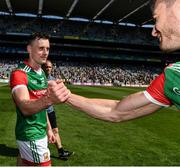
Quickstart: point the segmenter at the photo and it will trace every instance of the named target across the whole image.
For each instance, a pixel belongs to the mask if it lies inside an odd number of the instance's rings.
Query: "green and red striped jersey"
[[[165,68],[164,72],[157,77],[150,85],[144,93],[147,98],[152,102],[159,105],[164,106],[168,106],[174,104],[179,110],[180,108],[180,62],[179,62],[172,64]]]
[[[45,95],[48,86],[47,81],[45,74],[43,70],[40,71],[40,73],[36,72],[25,60],[25,62],[19,65],[18,68],[11,73],[10,85],[12,90],[12,92],[19,87],[24,86],[26,86],[29,92],[30,99],[37,99]],[[27,141],[31,140],[35,140],[43,138],[46,136],[46,130],[47,124],[46,111],[45,109],[37,113],[30,116],[24,116],[16,104],[17,121],[16,124],[15,132],[17,141],[18,140]]]

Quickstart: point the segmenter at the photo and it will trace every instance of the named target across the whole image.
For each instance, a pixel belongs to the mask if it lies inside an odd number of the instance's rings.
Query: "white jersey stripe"
[[[23,71],[28,72],[30,72],[31,68],[26,65],[23,70]]]
[[[11,92],[13,94],[16,89],[23,87],[28,87],[26,85],[20,84],[22,85],[17,85],[14,87],[13,88]]]
[[[153,98],[147,91],[145,91],[143,92],[146,98],[153,103],[164,107],[169,107],[169,105],[165,104],[162,103]]]

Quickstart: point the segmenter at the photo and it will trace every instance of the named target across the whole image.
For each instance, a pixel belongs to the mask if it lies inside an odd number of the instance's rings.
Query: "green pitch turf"
[[[163,166],[170,165],[180,166],[180,115],[177,110],[173,107],[167,109],[163,109],[150,116],[122,123],[111,123],[98,120],[91,118],[82,112],[74,109],[67,105],[64,104],[55,106],[58,124],[63,145],[66,149],[76,152],[68,161],[62,161],[57,158],[57,152],[54,145],[50,145],[50,147],[52,158],[52,165],[57,166],[110,166],[119,165],[128,166],[141,165],[150,166],[159,165]],[[0,161],[0,165],[5,166],[12,166],[16,165],[16,158],[18,151],[16,147],[14,132],[16,117],[15,109],[8,86],[0,86]],[[104,98],[119,99],[142,89],[138,88],[123,88],[89,87],[70,86],[69,88],[75,93],[85,96],[90,97]]]

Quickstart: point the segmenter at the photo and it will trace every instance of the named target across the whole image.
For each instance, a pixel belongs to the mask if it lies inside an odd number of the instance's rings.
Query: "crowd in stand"
[[[103,85],[126,86],[130,86],[137,85],[135,86],[148,85],[154,78],[154,77],[158,75],[162,69],[153,66],[145,65],[136,65],[121,64],[101,63],[75,62],[61,61],[57,61],[53,63],[55,68],[54,69],[53,74],[55,78],[60,78],[65,79],[66,82],[73,84],[77,84],[77,83],[81,84],[90,83],[88,84]],[[13,61],[5,60],[1,60],[0,63],[0,78],[8,78],[10,73],[13,69],[17,67],[17,66],[20,61],[15,60]]]
[[[0,62],[0,79],[8,79],[10,76],[11,71],[18,66],[18,62],[20,61],[14,60],[1,59]]]
[[[100,40],[125,43],[131,44],[150,45],[156,45],[156,41],[151,36],[147,29],[135,27],[128,27],[124,26],[95,23],[82,22],[78,21],[61,20],[49,19],[24,17],[12,16],[0,16],[0,34],[7,33],[21,33],[30,34],[34,32],[40,31],[51,34],[53,36],[59,37],[66,38],[70,37],[79,39],[79,38],[91,40]],[[55,77],[59,78],[60,76],[64,78],[67,82],[72,83],[86,83],[118,85],[118,86],[125,85],[148,85],[151,81],[159,72],[157,68],[147,66],[117,65],[101,63],[92,64],[88,63],[66,62],[56,62],[56,67],[54,71]],[[99,58],[106,57],[110,57],[110,54],[104,53],[95,53],[90,51],[86,52],[74,51],[52,50],[50,55],[56,56],[87,57],[95,57]],[[0,60],[0,78],[9,78],[9,75],[13,68],[17,66],[18,61]],[[26,54],[27,52],[25,48],[19,47],[13,47],[1,45],[0,48],[0,54],[7,53],[19,53]],[[125,60],[127,56],[117,54],[113,54],[113,56]],[[146,58],[143,58],[145,62]]]
[[[135,85],[139,86],[144,85],[149,85],[149,84],[154,78],[154,77],[158,75],[162,69],[155,67],[152,66],[136,65],[137,66],[124,64],[116,65],[118,64],[97,63],[91,63],[65,62],[56,62],[54,72],[54,76],[57,78],[63,77],[67,81],[70,83],[81,83],[79,84],[89,83],[98,85],[106,85],[110,84],[116,86],[131,86]]]
[[[52,36],[65,37],[65,38],[69,36],[76,38],[86,38],[90,40],[111,41],[115,42],[113,41],[124,43],[132,44],[149,45],[157,45],[157,41],[152,37],[151,36],[150,29],[141,28],[137,27],[131,27],[115,25],[102,24],[98,23],[93,23],[83,22],[63,20],[58,20],[46,19],[22,17],[14,16],[15,17],[9,16],[1,16],[0,19],[0,33],[4,33],[8,32],[15,33],[30,33],[34,32],[39,31],[45,32],[51,34]]]
[[[152,38],[146,31],[139,28],[130,28],[114,25],[110,25],[81,22],[74,21],[60,20],[43,20],[39,18],[30,18],[20,17],[4,16],[0,18],[0,33],[30,33],[34,32],[39,31],[45,32],[55,36],[65,37],[72,36],[70,37],[87,38],[93,40],[105,40],[109,41],[114,40],[119,42],[139,44],[150,44],[154,45],[156,43]],[[124,65],[117,65],[101,63],[92,64],[88,63],[66,62],[56,62],[56,67],[54,71],[55,77],[59,78],[61,75],[68,83],[82,83],[107,84],[120,86],[123,85],[148,85],[154,77],[156,75],[159,73],[158,69],[153,67],[140,66]],[[14,62],[8,61],[8,62],[1,60],[0,65],[0,78],[8,78],[11,70],[16,67],[18,62]],[[0,49],[0,53],[5,53],[21,51],[22,53],[26,53],[26,50],[21,48],[14,48],[1,46]],[[51,54],[61,55],[61,51],[52,51]],[[74,52],[72,53],[66,53],[75,56],[81,54],[78,52]],[[86,57],[86,53],[83,53],[83,57]],[[88,58],[92,55],[87,55]],[[107,54],[102,54],[105,56]]]

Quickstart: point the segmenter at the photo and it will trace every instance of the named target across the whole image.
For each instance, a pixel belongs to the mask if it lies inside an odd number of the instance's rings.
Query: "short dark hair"
[[[34,40],[39,39],[37,40],[42,39],[48,39],[49,40],[50,39],[50,35],[46,33],[39,32],[35,32],[31,34],[28,41],[28,45],[32,43]]]

